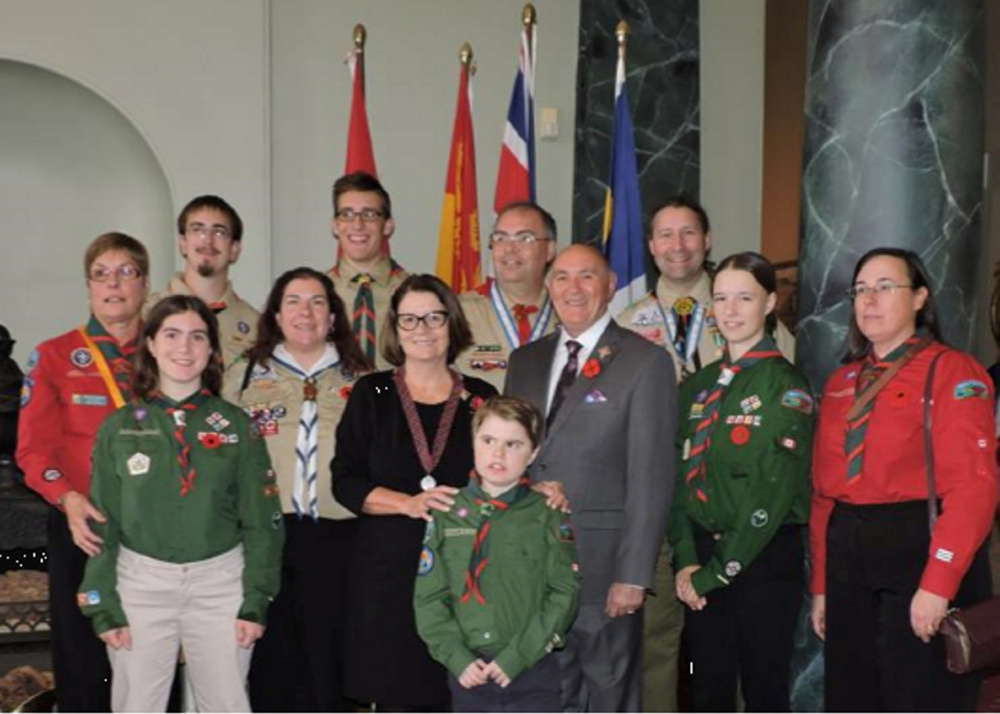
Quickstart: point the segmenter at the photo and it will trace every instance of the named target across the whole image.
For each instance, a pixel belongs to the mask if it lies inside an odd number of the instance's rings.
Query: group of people
[[[50,503],[49,558],[54,667],[61,710],[164,710],[181,650],[200,711],[355,711],[360,702],[384,711],[676,711],[679,652],[685,651],[694,711],[734,710],[740,695],[748,711],[788,710],[794,628],[805,597],[809,548],[813,628],[825,641],[827,710],[968,709],[976,682],[946,673],[938,628],[949,607],[983,599],[991,587],[983,549],[999,499],[993,390],[982,366],[941,341],[930,282],[916,254],[877,248],[861,258],[847,292],[853,306],[844,362],[818,400],[793,361],[795,339],[777,319],[774,266],[756,252],[731,255],[710,269],[711,230],[705,209],[686,196],[669,199],[652,210],[647,245],[660,274],[655,290],[617,317],[608,312],[617,281],[601,251],[580,243],[557,249],[556,222],[540,205],[516,202],[500,212],[488,240],[496,278],[461,296],[431,275],[409,275],[388,256],[387,243],[395,228],[389,196],[377,178],[357,172],[334,183],[332,228],[339,259],[328,273],[301,266],[278,277],[260,314],[235,295],[227,271],[240,255],[242,224],[234,209],[214,195],[196,198],[178,216],[178,244],[186,265],[160,296],[148,296],[149,259],[141,243],[120,233],[102,234],[88,248],[84,262],[91,314],[86,325],[39,345],[25,378],[17,460],[29,484]]]

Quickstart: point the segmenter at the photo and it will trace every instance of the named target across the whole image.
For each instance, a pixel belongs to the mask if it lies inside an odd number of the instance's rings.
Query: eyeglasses
[[[853,286],[846,291],[847,296],[852,300],[872,296],[878,297],[891,294],[898,289],[914,289],[913,285],[899,285],[889,282],[881,282],[874,286],[857,285]]]
[[[350,209],[344,209],[336,211],[335,218],[339,221],[347,223],[354,222],[358,217],[364,222],[373,222],[385,216],[384,211],[373,208],[364,208],[360,210]]]
[[[493,247],[497,245],[533,245],[538,242],[543,242],[553,240],[548,237],[540,237],[531,231],[522,231],[512,234],[501,231],[494,231],[490,236],[490,246]]]
[[[213,225],[211,226],[199,223],[195,223],[186,227],[185,231],[185,235],[193,235],[201,239],[204,239],[210,236],[214,239],[218,239],[222,240],[227,239],[231,236],[231,232],[227,227],[219,225]]]
[[[142,272],[136,267],[129,264],[124,264],[115,269],[102,267],[94,268],[88,272],[87,276],[90,281],[97,282],[107,282],[117,275],[121,281],[130,281],[138,279],[142,276]]]
[[[436,329],[442,327],[447,323],[448,317],[448,312],[443,311],[432,311],[424,315],[420,316],[413,314],[398,314],[396,320],[396,326],[405,331],[412,331],[417,329],[418,325],[422,322],[430,329]]]

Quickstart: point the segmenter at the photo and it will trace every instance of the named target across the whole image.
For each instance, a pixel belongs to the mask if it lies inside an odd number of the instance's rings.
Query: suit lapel
[[[549,432],[550,436],[556,434],[568,420],[587,394],[598,388],[617,352],[617,347],[621,334],[621,328],[612,320],[599,339],[595,348],[585,361],[584,366],[592,359],[596,360],[600,368],[600,372],[593,378],[588,378],[582,370],[575,380],[557,414]],[[548,363],[551,370],[551,359]]]
[[[527,372],[524,394],[544,415],[547,411],[549,378],[559,339],[559,333],[555,332],[541,339],[537,343],[538,358],[537,363],[538,367]]]

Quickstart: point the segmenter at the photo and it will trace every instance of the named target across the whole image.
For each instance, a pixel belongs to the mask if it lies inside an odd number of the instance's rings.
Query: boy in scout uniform
[[[554,218],[543,208],[532,202],[516,202],[505,207],[498,216],[490,240],[495,278],[459,297],[473,335],[473,346],[458,357],[457,364],[461,372],[484,379],[502,392],[510,354],[514,349],[553,332],[557,321],[544,284],[546,269],[555,256],[557,232]]]
[[[342,176],[333,185],[332,196],[334,213],[331,222],[331,233],[338,243],[337,263],[328,273],[333,280],[337,294],[344,300],[356,339],[367,357],[381,370],[393,368],[382,356],[380,330],[392,295],[409,274],[389,256],[388,241],[395,229],[390,196],[377,178],[368,173],[359,171]]]
[[[231,365],[255,340],[259,312],[236,294],[229,279],[229,267],[236,263],[241,253],[243,228],[242,220],[233,207],[219,196],[205,195],[192,199],[181,212],[177,220],[178,246],[185,263],[184,269],[176,274],[169,282],[165,291],[149,296],[144,310],[146,314],[162,298],[168,295],[194,295],[202,299],[214,312],[218,321],[225,365]]]
[[[542,419],[538,411],[526,401],[512,397],[492,397],[476,411],[473,422],[476,477],[458,494],[450,512],[437,512],[428,526],[419,566],[415,594],[417,628],[434,658],[449,669],[453,711],[561,711],[560,670],[550,650],[561,645],[576,614],[580,586],[574,533],[565,516],[547,506],[543,495],[533,492],[523,476],[539,449]]]

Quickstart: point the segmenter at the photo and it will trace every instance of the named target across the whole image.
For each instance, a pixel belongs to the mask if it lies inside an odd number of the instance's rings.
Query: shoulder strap
[[[924,432],[925,454],[928,488],[928,513],[930,530],[933,531],[938,515],[934,469],[934,461],[932,427],[933,385],[936,368],[938,360],[947,350],[941,350],[933,359],[929,369],[924,392]]]

